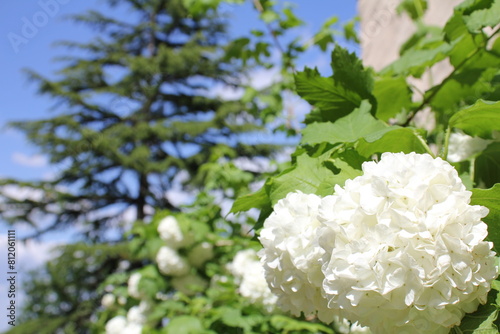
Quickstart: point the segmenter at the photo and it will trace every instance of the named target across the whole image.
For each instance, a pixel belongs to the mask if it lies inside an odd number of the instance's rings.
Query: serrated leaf
[[[384,78],[375,82],[374,90],[373,93],[378,103],[376,113],[376,118],[386,121],[395,116],[403,111],[408,110],[412,102],[412,93],[405,79],[405,78],[400,77],[398,78]]]
[[[495,66],[489,69],[469,68],[463,70],[458,73],[454,73],[450,78],[441,84],[432,88],[425,93],[426,99],[432,95],[431,106],[435,111],[455,111],[461,106],[473,104],[477,101],[478,97],[487,96],[492,99],[496,98],[492,81],[496,75],[497,70]]]
[[[400,13],[405,12],[413,19],[411,20],[416,20],[423,16],[425,12],[427,9],[428,5],[426,0],[404,0],[398,5],[397,10],[398,14],[402,14]]]
[[[427,49],[409,49],[397,60],[383,69],[381,72],[384,75],[406,75],[410,74],[416,77],[420,77],[427,68],[446,58],[446,56],[453,48],[456,42],[455,41],[450,44],[443,42]]]
[[[203,333],[204,329],[201,322],[197,317],[181,315],[173,318],[169,323],[166,328],[168,334],[196,334]]]
[[[364,157],[369,157],[373,154],[378,153],[391,152],[396,153],[401,152],[408,153],[412,152],[421,153],[427,152],[422,142],[418,137],[418,133],[416,129],[408,128],[401,128],[391,127],[389,131],[384,134],[381,138],[370,143],[363,139],[359,141],[356,147],[357,151]]]
[[[260,208],[264,206],[269,203],[269,198],[265,190],[264,186],[257,191],[251,194],[245,195],[237,198],[234,202],[230,211],[230,213],[235,213],[249,210],[253,208]]]
[[[496,130],[500,130],[500,102],[493,102],[481,100],[478,100],[475,104],[459,111],[450,118],[449,126],[461,129],[470,136],[478,136],[484,138],[491,138],[492,131]]]
[[[451,64],[456,68],[464,66],[465,63],[467,68],[487,68],[495,65],[495,57],[491,52],[487,52],[484,47],[487,40],[486,34],[478,33],[471,33],[465,24],[466,16],[459,12],[457,12],[446,24],[444,28],[446,41],[452,41],[453,48],[449,53],[449,59]]]
[[[372,97],[371,93],[373,89],[374,81],[370,70],[364,68],[362,62],[354,52],[350,53],[345,49],[336,44],[331,56],[331,65],[333,72],[333,76],[334,82],[338,85],[342,85],[343,87],[356,93],[363,99],[369,99]]]
[[[269,181],[269,196],[273,205],[279,200],[285,197],[288,193],[299,190],[305,193],[312,193],[317,195],[324,196],[333,194],[335,185],[338,184],[342,186],[347,179],[353,178],[361,174],[361,172],[352,167],[345,161],[338,159],[331,159],[331,152],[329,151],[318,157],[310,157],[305,153],[297,157],[296,165],[278,176]],[[335,169],[341,170],[336,174],[324,164],[327,160],[335,165]]]
[[[381,137],[385,132],[391,129],[383,122],[374,118],[370,113],[371,106],[366,100],[361,103],[360,107],[348,115],[334,122],[329,122],[313,123],[307,126],[303,131],[303,137],[301,141],[304,144],[308,144],[313,145],[325,142],[332,144],[341,142],[346,143],[351,143],[356,141],[361,138],[365,138],[369,141],[373,141]]]
[[[476,184],[480,184],[485,187],[491,187],[495,184],[500,182],[500,142],[496,142],[491,144],[475,158],[475,180]]]
[[[472,32],[479,32],[483,28],[487,26],[493,27],[500,23],[500,0],[495,0],[491,5],[491,7],[474,11],[470,15],[465,17],[464,19],[468,29]]]
[[[304,71],[295,74],[295,82],[297,93],[304,99],[319,110],[323,121],[333,121],[348,114],[355,108],[359,106],[362,100],[360,96],[354,92],[347,90],[339,85],[335,85],[333,78],[322,77],[316,69],[305,68]]]
[[[481,205],[487,207],[489,210],[489,214],[483,218],[483,221],[488,224],[488,235],[487,239],[493,242],[495,246],[500,248],[500,184],[495,184],[492,188],[488,189],[478,189],[476,188],[472,189],[471,205]]]

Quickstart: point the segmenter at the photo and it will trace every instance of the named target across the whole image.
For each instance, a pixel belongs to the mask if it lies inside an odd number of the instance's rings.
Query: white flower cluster
[[[345,334],[370,334],[371,332],[369,328],[361,326],[357,323],[352,323],[346,319],[338,318],[340,317],[335,317],[334,321],[336,324],[336,333]]]
[[[105,326],[105,334],[141,334],[143,326],[147,320],[145,315],[148,310],[148,304],[143,300],[138,306],[134,306],[130,308],[126,316],[116,316],[108,321]]]
[[[160,272],[165,275],[172,276],[181,276],[186,275],[189,271],[189,266],[185,259],[178,254],[176,250],[166,246],[162,246],[159,250],[156,257],[156,261]]]
[[[279,201],[274,207],[274,211],[269,218],[265,221],[264,228],[261,232],[260,241],[264,247],[259,253],[266,277],[271,289],[278,297],[278,303],[284,311],[288,311],[298,317],[303,311],[306,316],[317,312],[319,319],[330,324],[336,315],[328,308],[326,299],[322,295],[321,286],[323,279],[320,260],[325,252],[319,247],[316,232],[320,225],[318,218],[318,210],[321,203],[321,198],[315,195],[308,195],[300,193],[291,193],[284,199]]]
[[[455,132],[450,135],[448,150],[448,155],[447,159],[451,162],[458,162],[466,160],[485,149],[493,140],[488,140],[477,137],[472,137],[463,133],[459,132]]]
[[[116,301],[116,297],[112,294],[111,293],[107,293],[102,297],[101,302],[101,304],[103,307],[108,309],[109,308],[113,307]]]
[[[264,247],[260,254],[269,284],[279,298],[278,304],[295,314],[303,312],[307,315],[316,312],[321,320],[328,322],[338,316],[368,327],[375,333],[448,333],[450,327],[459,324],[465,312],[473,312],[481,302],[485,304],[491,281],[497,277],[498,269],[491,243],[484,241],[487,234],[487,225],[480,220],[489,213],[485,207],[469,205],[471,193],[466,190],[454,168],[443,160],[424,154],[384,153],[379,163],[367,162],[363,164],[363,175],[347,181],[344,188],[337,186],[334,195],[323,198],[299,193],[290,193],[276,204],[274,211],[264,224],[260,239]]]
[[[267,284],[266,279],[264,276],[264,270],[258,259],[257,254],[252,248],[238,252],[235,256],[232,263],[228,264],[228,268],[235,277],[240,286],[239,287],[239,293],[244,297],[248,298],[252,303],[261,304],[269,311],[273,310],[277,300],[277,297],[272,293]]]
[[[176,218],[172,216],[167,216],[161,220],[158,226],[157,230],[160,236],[160,238],[164,240],[170,248],[177,249],[183,246],[184,241],[184,237],[181,230]]]
[[[139,283],[142,277],[140,273],[133,273],[130,277],[128,281],[128,294],[132,297],[138,299],[139,299],[143,296],[142,295],[139,291]]]

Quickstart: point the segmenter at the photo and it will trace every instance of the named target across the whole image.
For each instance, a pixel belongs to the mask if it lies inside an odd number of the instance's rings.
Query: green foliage
[[[231,212],[245,211],[255,207],[261,209],[261,214],[255,226],[257,230],[272,211],[272,206],[289,192],[297,190],[324,196],[334,193],[335,187],[361,174],[361,164],[385,152],[426,153],[446,158],[450,142],[450,134],[454,131],[462,131],[469,135],[493,140],[485,149],[473,152],[464,161],[452,163],[468,188],[472,190],[471,205],[484,205],[490,212],[483,220],[488,224],[488,239],[493,242],[497,251],[500,243],[499,227],[500,215],[500,155],[498,139],[499,124],[500,76],[500,45],[497,26],[500,21],[500,2],[495,0],[469,0],[456,7],[452,16],[442,29],[425,26],[420,20],[427,7],[427,2],[408,0],[401,3],[398,10],[408,13],[418,24],[416,33],[401,47],[401,57],[377,74],[365,69],[356,56],[337,46],[332,53],[332,76],[324,77],[316,70],[306,68],[295,75],[296,92],[313,106],[313,110],[306,118],[301,141],[292,157],[291,166],[270,178],[256,193],[237,198]],[[459,326],[452,329],[452,333],[498,333],[498,282],[494,281],[487,303],[471,314],[466,315]],[[409,84],[415,78],[422,78],[433,66],[439,66],[442,61],[452,65],[447,76],[440,82],[431,82],[422,92]],[[416,120],[424,111],[437,123],[433,128]]]
[[[398,5],[397,9],[399,13],[405,12],[414,20],[420,19],[424,14],[427,9],[428,5],[427,1],[425,0],[404,0]]]
[[[314,123],[307,126],[303,131],[302,143],[313,145],[325,142],[333,144],[340,143],[352,143],[362,138],[364,138],[371,142],[379,138],[390,129],[384,122],[375,119],[370,113],[372,107],[366,100],[361,103],[360,107],[356,109],[346,116],[339,119],[335,123],[328,122]]]
[[[263,305],[244,298],[238,292],[239,283],[229,270],[228,265],[238,251],[256,247],[256,242],[243,232],[240,224],[227,221],[220,215],[208,216],[205,212],[213,212],[217,206],[210,197],[211,207],[207,207],[207,198],[200,196],[188,212],[175,213],[175,217],[182,229],[183,237],[192,241],[176,250],[179,255],[187,259],[190,265],[190,275],[195,275],[206,284],[204,288],[192,293],[188,293],[178,288],[175,277],[165,275],[159,272],[156,261],[144,253],[138,252],[136,245],[128,244],[129,255],[133,255],[130,267],[124,271],[119,269],[102,281],[98,293],[110,293],[122,301],[103,307],[99,307],[95,314],[99,320],[93,325],[92,332],[102,333],[108,321],[118,315],[125,315],[140,302],[146,302],[148,306],[143,332],[152,333],[225,333],[234,334],[243,333],[247,334],[268,333],[333,333],[332,329],[314,319],[295,319],[281,313],[277,309],[271,310]],[[131,235],[133,241],[139,239],[144,242],[160,240],[161,246],[169,246],[166,242],[160,239],[157,229],[161,220],[172,213],[167,211],[156,213],[150,224],[145,225],[140,221],[135,223]],[[213,256],[200,265],[194,266],[192,261],[197,260],[189,257],[190,252],[199,243],[210,243],[213,247]],[[129,295],[128,279],[132,273],[139,273],[141,277],[137,287],[141,298]],[[197,233],[201,226],[205,227],[204,233]],[[186,279],[180,276],[180,282]]]
[[[405,78],[401,77],[394,78],[390,77],[385,77],[376,81],[374,87],[373,94],[377,100],[378,106],[376,114],[376,117],[384,121],[386,121],[397,116],[398,114],[407,112],[410,108],[412,103],[411,98],[411,90],[406,82]]]
[[[126,243],[122,243],[114,245],[91,245],[83,243],[76,243],[69,245],[62,246],[54,250],[59,256],[45,264],[43,268],[38,269],[30,274],[30,280],[26,280],[22,289],[29,298],[30,302],[24,305],[20,323],[7,332],[12,334],[31,333],[54,333],[61,329],[65,333],[81,333],[84,329],[92,326],[91,316],[98,305],[99,292],[98,287],[114,273],[120,261],[133,259],[128,255]]]
[[[318,71],[306,68],[303,72],[297,73],[295,77],[295,83],[298,94],[312,105],[319,109],[321,119],[333,121],[347,114],[351,110],[359,106],[361,100],[358,95],[350,92],[341,86],[336,85],[332,78],[321,77]]]
[[[500,288],[500,281],[494,281],[492,285],[492,290],[488,297],[488,299],[484,305],[480,305],[477,311],[471,314],[467,314],[463,319],[461,325],[452,329],[452,333],[464,333],[487,334],[495,334],[499,332],[498,327],[499,323],[497,319],[500,305],[500,298],[497,296]]]
[[[463,109],[453,115],[450,119],[449,126],[461,129],[466,133],[472,136],[478,136],[484,138],[492,138],[492,130],[500,131],[500,102],[478,100],[474,105]]]
[[[294,39],[283,46],[277,38],[304,24],[288,5],[278,11],[273,1],[257,1],[253,3],[268,31],[256,29],[224,46],[219,41],[225,24],[216,15],[222,0],[195,1],[191,0],[137,2],[121,0],[111,4],[130,3],[145,18],[171,17],[176,20],[143,21],[129,31],[119,21],[94,12],[76,19],[119,31],[110,33],[111,41],[77,45],[96,57],[87,59],[74,58],[53,82],[32,72],[31,77],[39,83],[40,91],[61,100],[68,112],[47,120],[13,123],[58,164],[68,163],[54,182],[24,183],[6,180],[1,185],[15,184],[41,190],[45,195],[40,201],[10,198],[6,205],[24,210],[12,220],[29,219],[29,213],[39,209],[48,214],[53,203],[95,203],[89,208],[77,210],[68,204],[57,222],[69,224],[79,217],[119,203],[138,208],[139,218],[124,236],[126,243],[87,246],[97,252],[95,272],[88,273],[83,261],[96,255],[89,251],[82,259],[74,259],[74,249],[67,247],[59,260],[47,264],[48,281],[36,276],[27,288],[42,310],[27,309],[26,318],[34,318],[17,328],[17,333],[32,330],[43,322],[46,332],[103,332],[107,322],[146,301],[149,306],[143,332],[154,333],[334,333],[335,324],[327,327],[314,318],[293,318],[242,297],[238,292],[238,281],[227,267],[239,250],[259,247],[252,238],[272,211],[272,205],[294,190],[325,196],[335,193],[335,188],[362,174],[362,163],[376,159],[384,152],[416,152],[447,157],[451,131],[458,130],[483,138],[495,138],[500,128],[499,112],[500,88],[500,43],[496,26],[500,21],[500,0],[468,0],[458,6],[442,30],[420,22],[428,1],[404,0],[398,7],[419,23],[416,33],[401,47],[401,57],[378,73],[364,67],[357,55],[335,44],[337,17],[327,20],[309,44]],[[295,132],[290,118],[276,122],[281,116],[284,92],[294,91],[314,107],[301,131],[302,137],[289,162],[270,173],[260,190],[248,195],[251,182],[262,180],[263,173],[238,168],[237,158],[267,157],[276,150],[275,144],[251,145],[233,138],[256,136],[269,130]],[[485,206],[491,211],[484,219],[489,228],[488,238],[497,246],[500,242],[500,143],[492,142],[488,147],[453,165],[472,193],[471,204]],[[168,246],[158,233],[158,223],[167,216],[175,216],[183,234],[190,241],[175,251],[189,262],[189,274],[203,283],[189,287],[178,287],[175,278],[164,274],[157,268],[156,255],[161,247]],[[486,304],[465,317],[453,333],[498,333],[499,283],[495,280]],[[245,74],[248,68],[269,68],[276,65],[271,58],[273,46],[281,52],[280,80],[260,90],[238,81],[231,73]],[[310,46],[332,51],[331,76],[323,76],[316,68],[295,72],[296,59]],[[187,172],[186,189],[198,190],[194,204],[176,208],[162,195],[183,172]],[[451,65],[450,74],[420,91],[409,83],[422,77],[443,60]],[[244,88],[243,96],[235,102],[193,92],[206,91],[218,83]],[[190,255],[203,243],[213,247],[213,256],[196,266]],[[101,105],[94,97],[109,94],[118,98],[127,108]],[[127,282],[132,273],[142,274],[137,289],[142,298],[130,296]],[[423,129],[416,116],[428,109],[437,126]],[[98,306],[97,299],[107,292],[122,301],[108,307]],[[126,73],[114,82],[108,81],[106,69],[119,65]],[[175,30],[186,31],[186,42],[179,43],[162,32]],[[346,39],[357,41],[354,21],[344,25]],[[137,182],[137,192],[127,191],[122,181],[126,174]],[[58,184],[82,185],[78,193],[63,192]],[[144,209],[148,204],[160,210],[147,222]],[[106,219],[90,221],[90,232],[106,226]],[[222,207],[235,198],[230,214],[224,220]],[[44,293],[56,288],[56,302],[44,300]],[[121,170],[111,180],[101,177],[114,169]],[[163,88],[182,84],[185,90],[173,91]],[[117,265],[123,259],[131,264],[126,270]],[[240,212],[258,208],[258,216]],[[78,299],[64,289],[78,289]],[[191,83],[192,77],[203,77],[206,81]],[[196,33],[191,24],[200,25]],[[91,314],[97,321],[89,323]]]
[[[473,194],[471,200],[471,205],[483,205],[489,209],[489,213],[483,220],[488,224],[489,228],[489,234],[488,236],[489,240],[493,241],[496,246],[498,252],[498,245],[500,245],[500,230],[499,226],[500,218],[500,184],[496,183],[492,188],[488,189],[472,189]]]
[[[226,56],[223,42],[225,22],[217,12],[219,1],[193,3],[195,13],[190,14],[180,1],[147,1],[140,4],[127,0],[120,0],[112,4],[132,8],[140,19],[135,26],[116,18],[93,12],[75,17],[77,21],[106,26],[99,37],[86,44],[67,44],[84,51],[86,56],[69,58],[54,80],[48,79],[29,71],[30,78],[38,84],[39,92],[55,98],[63,112],[55,117],[32,121],[12,122],[11,126],[25,133],[32,143],[49,156],[51,162],[57,166],[58,172],[54,180],[49,182],[25,183],[5,179],[1,185],[15,185],[21,188],[38,189],[48,195],[22,204],[7,192],[1,193],[7,207],[17,207],[16,214],[6,214],[5,210],[0,211],[1,217],[10,222],[36,224],[30,220],[33,212],[43,213],[53,222],[49,229],[84,221],[87,236],[91,239],[99,239],[104,229],[118,227],[116,216],[134,207],[138,219],[147,219],[146,208],[150,206],[178,210],[164,194],[186,172],[188,176],[185,186],[193,190],[203,188],[207,182],[212,182],[211,188],[222,187],[229,188],[236,178],[248,185],[252,174],[234,171],[234,175],[226,175],[227,170],[215,169],[217,160],[229,160],[241,157],[266,157],[280,147],[270,140],[259,145],[244,144],[241,139],[258,134],[263,138],[273,129],[268,122],[273,119],[259,116],[264,107],[272,109],[279,105],[274,96],[263,102],[267,94],[261,92],[241,101],[229,101],[210,95],[213,86],[244,88],[241,79],[249,69]],[[61,185],[73,191],[61,193]],[[79,208],[66,202],[82,203]],[[290,21],[293,15],[289,10],[286,15]],[[212,168],[204,162],[213,163]]]

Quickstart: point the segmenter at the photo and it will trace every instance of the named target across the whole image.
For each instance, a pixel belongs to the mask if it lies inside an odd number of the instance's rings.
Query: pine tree
[[[179,177],[187,172],[188,187],[195,188],[205,182],[203,175],[197,174],[201,165],[205,162],[227,157],[268,155],[275,146],[246,144],[241,139],[264,129],[265,125],[255,112],[240,101],[225,101],[210,94],[210,89],[217,85],[238,86],[238,73],[244,72],[237,61],[230,61],[223,57],[222,44],[227,41],[224,33],[225,23],[214,9],[202,11],[195,15],[186,11],[181,0],[116,1],[110,0],[110,6],[128,6],[131,13],[128,17],[118,18],[93,11],[75,17],[76,21],[88,24],[98,29],[98,37],[88,43],[64,42],[63,45],[77,50],[80,56],[67,57],[55,80],[47,79],[32,71],[27,73],[38,85],[40,93],[53,97],[60,111],[58,116],[42,120],[15,122],[10,125],[26,134],[30,141],[41,149],[60,170],[53,181],[33,182],[20,182],[16,180],[4,180],[1,184],[36,189],[44,195],[27,199],[3,193],[3,202],[0,208],[2,218],[12,223],[29,223],[36,231],[35,236],[51,230],[75,224],[85,226],[84,233],[91,240],[102,239],[104,229],[118,226],[123,213],[131,207],[135,208],[137,219],[142,220],[148,216],[148,207],[176,209],[164,194]],[[51,217],[51,224],[41,228],[38,223],[42,214]]]
[[[134,208],[137,220],[146,220],[152,209],[179,210],[164,194],[180,179],[184,179],[184,190],[199,190],[210,182],[212,190],[220,183],[242,179],[233,195],[247,191],[252,173],[233,170],[227,175],[219,163],[241,157],[269,156],[277,147],[262,140],[269,127],[259,116],[255,101],[227,101],[212,94],[211,89],[217,85],[239,87],[241,74],[245,72],[238,61],[225,56],[225,22],[213,8],[193,15],[185,9],[181,0],[108,0],[110,6],[129,7],[131,15],[123,18],[108,16],[94,11],[74,17],[75,21],[86,23],[98,30],[97,38],[88,43],[63,42],[62,45],[77,51],[78,56],[65,57],[62,68],[54,79],[45,78],[33,71],[27,72],[39,88],[39,92],[53,98],[59,111],[58,116],[40,120],[10,123],[13,127],[25,133],[31,142],[46,154],[59,171],[53,180],[28,182],[11,179],[1,180],[0,218],[12,224],[29,224],[33,229],[32,238],[54,230],[75,226],[84,232],[80,242],[61,248],[59,257],[49,262],[37,273],[32,273],[23,290],[28,296],[21,325],[12,329],[12,333],[36,332],[45,333],[90,333],[90,318],[100,303],[97,288],[124,258],[139,267],[124,249],[123,218],[124,211]],[[33,190],[37,195],[23,199],[12,192],[13,187]],[[248,139],[257,136],[263,144],[256,144]],[[116,231],[112,241],[106,231]],[[40,221],[49,221],[42,227]]]

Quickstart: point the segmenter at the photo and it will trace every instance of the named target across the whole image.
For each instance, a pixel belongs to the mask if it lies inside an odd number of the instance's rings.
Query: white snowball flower
[[[123,334],[142,334],[142,330],[143,326],[139,324],[135,323],[130,323],[122,330],[124,331],[120,333]]]
[[[189,274],[185,276],[176,277],[171,280],[172,284],[175,289],[189,296],[196,294],[198,292],[205,290],[208,285],[207,281],[206,281],[197,275]]]
[[[115,303],[116,299],[114,295],[109,293],[108,293],[104,295],[101,300],[101,303],[104,308],[111,308]]]
[[[170,248],[177,249],[183,246],[184,237],[178,223],[176,218],[172,216],[167,216],[161,220],[158,226],[157,230],[160,236],[160,238],[164,240]]]
[[[463,133],[459,132],[455,132],[450,135],[448,150],[448,155],[447,160],[451,162],[458,162],[466,160],[472,156],[480,152],[486,148],[493,141],[484,139],[477,137],[472,137]]]
[[[498,270],[491,242],[483,241],[487,235],[487,226],[480,219],[488,214],[488,208],[469,205],[471,193],[465,189],[455,169],[448,163],[439,158],[434,159],[428,154],[383,153],[380,162],[367,162],[363,164],[363,175],[346,182],[344,189],[336,187],[336,195],[324,198],[319,217],[323,225],[318,230],[319,244],[326,251],[322,258],[324,279],[323,288],[331,308],[341,311],[344,317],[368,327],[375,333],[448,333],[451,326],[459,324],[465,312],[473,312],[481,302],[485,304],[491,281],[496,278]]]
[[[127,319],[123,316],[116,316],[108,321],[105,326],[105,330],[106,334],[122,334],[124,330],[127,325]]]
[[[252,303],[261,304],[265,306],[268,311],[272,311],[275,306],[277,301],[277,297],[270,290],[264,275],[264,272],[261,263],[258,261],[254,261],[247,269],[246,275],[242,277],[239,289],[239,293],[243,296],[249,299]]]
[[[146,313],[149,307],[148,306],[147,302],[143,301],[138,305],[132,307],[128,310],[127,315],[127,320],[128,324],[134,323],[135,324],[143,325],[146,321]]]
[[[130,277],[128,281],[128,294],[132,297],[138,299],[139,299],[143,296],[142,295],[139,290],[139,283],[142,277],[140,273],[133,273]]]
[[[204,263],[213,258],[213,246],[211,243],[207,242],[202,242],[194,247],[189,253],[188,256],[188,260],[190,264],[197,268],[201,267]]]
[[[164,246],[159,249],[156,257],[156,261],[159,269],[162,274],[172,276],[181,276],[186,275],[189,271],[189,267],[185,259],[180,256],[177,251],[169,247]]]
[[[323,249],[319,247],[316,233],[320,223],[317,217],[319,207],[321,203],[321,198],[313,194],[304,194],[300,192],[288,193],[287,197],[280,200],[274,207],[274,211],[265,222],[259,238],[264,247],[259,253],[265,272],[265,276],[272,290],[278,297],[278,305],[284,310],[298,316],[303,312],[306,316],[317,313],[319,318],[324,322],[331,323],[338,312],[328,308],[327,301],[322,295],[321,285],[324,278],[321,269],[320,259],[324,253]]]
[[[277,301],[277,297],[273,294],[269,288],[264,275],[264,270],[260,262],[258,261],[257,254],[253,249],[249,249],[241,251],[236,254],[233,262],[228,267],[236,278],[236,281],[239,282],[240,286],[238,290],[241,295],[249,299],[252,303],[261,304],[269,311],[273,310]]]
[[[252,249],[248,249],[237,252],[232,262],[227,265],[228,268],[231,272],[238,280],[245,275],[248,266],[255,262],[256,256],[256,252]]]
[[[337,331],[334,333],[347,334],[360,334],[364,333],[369,334],[371,333],[370,328],[361,326],[356,322],[352,324],[349,320],[340,318],[336,316],[334,320],[336,324],[335,330]]]
[[[364,333],[369,334],[371,333],[370,328],[361,326],[357,323],[352,323],[350,322],[346,319],[335,317],[334,321],[336,322],[336,333],[345,334],[360,334]]]

